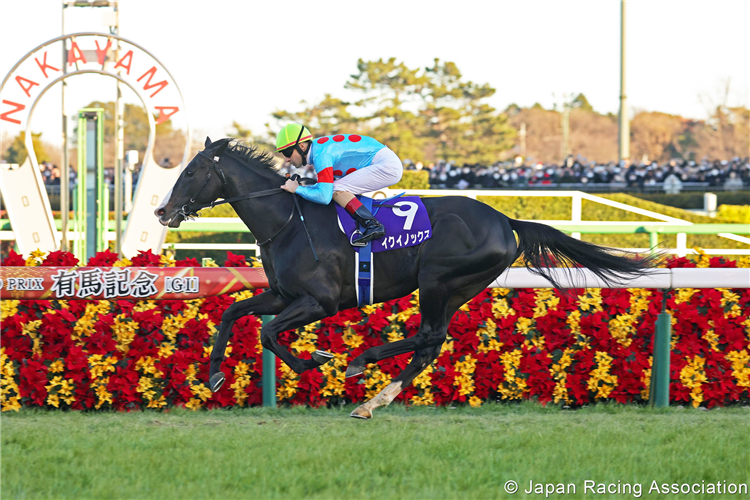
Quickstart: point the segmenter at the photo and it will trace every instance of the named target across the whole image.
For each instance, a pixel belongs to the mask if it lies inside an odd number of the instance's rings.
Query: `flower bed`
[[[236,294],[189,301],[82,300],[78,301],[2,301],[2,412],[26,407],[126,410],[182,406],[193,409],[261,404],[262,350],[259,342],[260,320],[251,316],[236,321],[223,368],[228,380],[215,395],[206,386],[210,349],[224,310],[233,302],[263,291],[250,289]],[[661,311],[662,291],[643,289],[616,290],[600,289],[575,290],[568,296],[549,289],[487,289],[459,310],[449,326],[449,338],[436,362],[399,395],[398,400],[417,405],[480,404],[487,401],[535,399],[543,403],[580,405],[597,401],[642,402],[648,399],[651,370],[651,344],[656,316]],[[672,402],[710,407],[750,401],[750,290],[710,289],[682,289],[669,292],[668,307],[673,314],[670,398]],[[278,401],[315,406],[363,401],[375,395],[408,364],[409,353],[369,366],[363,377],[344,379],[347,363],[368,348],[415,334],[420,324],[417,292],[410,296],[361,309],[350,309],[301,329],[280,334],[281,342],[300,357],[308,357],[316,348],[331,351],[336,358],[319,369],[298,376],[277,360]],[[147,252],[129,261],[118,261],[116,253],[102,252],[90,260],[87,266],[200,266],[193,258],[179,261]],[[1,265],[77,265],[77,260],[67,253],[53,252],[46,256],[35,253],[26,261],[13,252]],[[668,260],[668,267],[746,267],[748,263],[703,256]],[[229,252],[225,266],[257,265]]]

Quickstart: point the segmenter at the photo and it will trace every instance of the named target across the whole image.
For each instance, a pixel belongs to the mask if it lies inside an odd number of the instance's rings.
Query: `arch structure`
[[[117,80],[133,90],[146,110],[149,122],[149,138],[135,195],[122,240],[122,254],[128,258],[143,250],[160,251],[168,232],[153,215],[153,210],[158,207],[168,188],[172,186],[189,159],[191,138],[185,102],[175,80],[163,64],[151,53],[136,43],[116,35],[91,32],[83,32],[60,36],[43,43],[26,54],[8,73],[0,86],[0,133],[4,137],[12,137],[24,132],[27,157],[23,165],[3,164],[0,170],[0,187],[20,251],[25,254],[37,249],[48,251],[59,249],[61,235],[56,229],[49,201],[32,144],[31,125],[34,110],[44,94],[58,82],[85,74],[97,74]],[[155,126],[171,119],[186,129],[186,142],[182,161],[172,168],[160,166],[154,159]],[[68,60],[58,59],[64,48]]]

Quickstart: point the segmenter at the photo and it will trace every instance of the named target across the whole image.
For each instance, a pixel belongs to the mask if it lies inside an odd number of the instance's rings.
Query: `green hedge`
[[[700,192],[686,192],[678,194],[652,193],[629,193],[634,197],[645,200],[672,207],[686,209],[704,209],[704,193]],[[750,199],[750,191],[740,191],[736,192],[716,192],[718,205],[724,204],[733,205],[746,205]]]
[[[402,179],[395,185],[390,188],[393,189],[430,189],[429,180],[429,172],[426,170],[417,171],[413,170],[405,170]]]

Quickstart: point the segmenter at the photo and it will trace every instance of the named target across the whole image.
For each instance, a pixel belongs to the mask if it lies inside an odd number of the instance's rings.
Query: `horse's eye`
[[[194,172],[190,171],[186,171],[186,175],[189,176],[191,176],[191,178],[194,174]]]

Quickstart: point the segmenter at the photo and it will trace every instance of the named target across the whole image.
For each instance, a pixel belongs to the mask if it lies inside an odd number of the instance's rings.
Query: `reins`
[[[207,208],[212,208],[219,205],[250,199],[274,195],[285,191],[284,189],[278,188],[273,188],[231,198],[220,201],[215,200],[209,203],[203,204],[199,204],[189,208],[187,204],[183,206],[178,213],[182,215],[184,219],[187,219],[198,216],[197,211]],[[267,245],[287,227],[292,220],[296,209],[300,216],[301,221],[305,230],[307,238],[316,261],[320,261],[315,250],[298,201],[296,193],[292,193],[294,201],[291,213],[286,221],[283,225],[275,234],[265,241],[258,243],[259,248]],[[211,160],[213,169],[216,170],[224,185],[228,184],[223,170],[218,166],[221,156],[211,156],[200,150],[199,154]],[[192,205],[210,180],[212,173],[210,169],[202,186],[188,202]],[[235,160],[248,167],[252,168],[249,164],[237,157],[230,155]],[[292,180],[296,180],[300,177],[296,174],[292,176]]]

